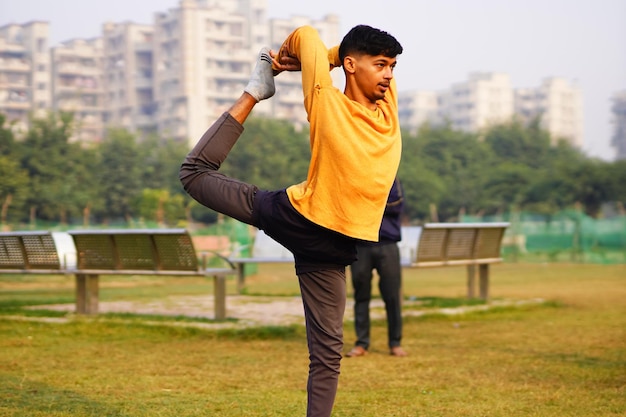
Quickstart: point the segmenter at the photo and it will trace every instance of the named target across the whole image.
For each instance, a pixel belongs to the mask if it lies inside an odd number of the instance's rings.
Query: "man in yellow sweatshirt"
[[[195,199],[205,206],[263,230],[293,253],[304,306],[310,362],[309,371],[307,417],[330,417],[336,393],[343,346],[343,319],[346,295],[345,267],[356,259],[356,243],[361,240],[376,241],[387,198],[399,165],[402,145],[398,118],[396,85],[393,76],[397,55],[402,54],[402,45],[389,33],[364,25],[359,25],[350,30],[338,47],[327,49],[315,29],[309,26],[300,27],[290,34],[277,53],[262,49],[250,80],[240,98],[209,128],[186,158],[180,169],[180,179],[186,191]],[[271,97],[275,93],[274,76],[281,72],[301,70],[304,103],[310,125],[311,160],[306,180],[281,190],[267,191],[223,175],[217,171],[243,131],[243,124],[257,102]],[[343,93],[332,85],[330,70],[342,66],[347,81]]]

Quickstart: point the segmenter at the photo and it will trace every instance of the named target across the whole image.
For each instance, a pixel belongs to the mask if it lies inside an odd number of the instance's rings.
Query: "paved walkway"
[[[209,323],[177,322],[181,325],[185,325],[211,328],[240,327],[299,324],[304,325],[304,316],[301,297],[274,297],[229,295],[227,299],[227,317],[237,320],[215,323]],[[213,296],[174,296],[163,300],[148,302],[135,301],[99,302],[99,313],[122,313],[151,314],[192,317],[214,319]],[[411,306],[416,307],[420,304],[419,300],[405,300],[404,305],[403,316],[416,316],[430,313],[459,314],[470,311],[485,310],[496,306],[535,303],[541,303],[541,299],[517,301],[493,301],[486,305],[431,310],[410,309]],[[372,320],[385,319],[384,305],[381,299],[372,299],[370,306],[370,312]],[[60,304],[33,307],[33,308],[72,312],[76,309],[74,304]],[[353,321],[353,300],[348,298],[346,307],[345,321]]]

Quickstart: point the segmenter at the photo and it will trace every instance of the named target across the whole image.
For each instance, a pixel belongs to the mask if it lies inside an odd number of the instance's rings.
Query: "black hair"
[[[347,55],[357,53],[365,54],[373,56],[380,55],[392,58],[402,53],[403,49],[401,45],[393,36],[386,32],[366,25],[357,25],[350,30],[345,36],[342,41],[339,48],[339,57],[342,62]]]

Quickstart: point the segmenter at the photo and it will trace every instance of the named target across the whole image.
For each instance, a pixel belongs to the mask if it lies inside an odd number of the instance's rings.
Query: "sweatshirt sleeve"
[[[342,63],[339,57],[339,45],[332,47],[328,50],[328,57],[331,69],[334,68],[343,66],[342,65]]]
[[[321,89],[326,88],[333,87],[330,72],[331,63],[334,65],[338,63],[338,49],[333,48],[329,51],[323,43],[320,38],[317,30],[310,26],[302,26],[293,31],[287,38],[282,45],[279,51],[279,55],[286,55],[295,57],[301,62],[302,82],[305,108],[308,114],[310,114],[317,95]],[[335,63],[328,60],[332,52]]]

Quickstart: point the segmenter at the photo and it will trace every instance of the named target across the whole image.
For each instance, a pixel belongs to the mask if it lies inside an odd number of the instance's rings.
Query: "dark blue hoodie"
[[[389,194],[383,217],[379,232],[379,242],[367,242],[363,241],[362,243],[366,245],[387,244],[393,242],[399,242],[401,239],[401,219],[404,203],[404,197],[401,185],[398,179],[396,177]]]

